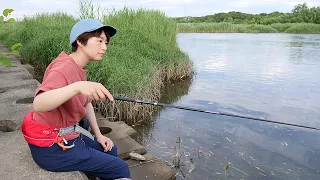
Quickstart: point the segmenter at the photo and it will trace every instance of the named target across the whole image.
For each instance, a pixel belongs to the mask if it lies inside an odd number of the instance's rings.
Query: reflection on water
[[[190,86],[192,82],[192,78],[187,78],[189,79],[183,79],[179,81],[171,81],[164,85],[164,87],[161,92],[163,95],[160,100],[163,104],[164,103],[170,104],[178,100],[183,96],[188,94]]]
[[[188,94],[189,89],[192,82],[192,78],[187,78],[185,79],[181,79],[181,81],[173,81],[167,82],[161,91],[163,95],[160,100],[159,102],[161,102],[166,104],[170,104],[178,100],[183,96],[187,94]],[[143,145],[146,145],[150,139],[153,133],[155,123],[157,118],[155,116],[152,120],[144,121],[148,124],[142,124],[139,128],[138,132],[138,136],[136,137],[136,141]],[[159,111],[163,109],[162,107],[157,107]]]
[[[179,34],[178,41],[180,48],[190,56],[196,67],[196,73],[192,80],[181,84],[169,85],[166,93],[167,97],[163,97],[162,102],[240,115],[267,118],[273,120],[311,126],[320,128],[320,85],[319,76],[320,60],[320,35],[268,34]],[[251,179],[307,179],[314,180],[319,179],[320,171],[320,132],[316,131],[268,123],[256,122],[245,119],[220,116],[174,109],[163,109],[153,120],[150,126],[138,127],[140,140],[147,148],[149,153],[154,154],[170,164],[173,156],[178,153],[182,163],[176,170],[179,179]],[[177,143],[178,136],[181,142]]]

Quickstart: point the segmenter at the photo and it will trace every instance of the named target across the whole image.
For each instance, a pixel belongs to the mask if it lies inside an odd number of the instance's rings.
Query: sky
[[[201,16],[224,12],[236,11],[255,14],[264,13],[270,13],[275,11],[284,12],[291,12],[295,5],[306,2],[309,7],[320,6],[320,0],[307,0],[303,1],[297,0],[91,0],[95,4],[99,4],[101,7],[110,9],[115,8],[116,10],[121,9],[125,6],[132,8],[136,8],[157,9],[163,11],[167,16],[171,17],[194,16]],[[0,11],[6,8],[12,8],[16,11],[13,12],[11,17],[20,18],[42,12],[56,12],[60,11],[76,16],[79,14],[78,8],[79,0],[6,0],[2,0]]]

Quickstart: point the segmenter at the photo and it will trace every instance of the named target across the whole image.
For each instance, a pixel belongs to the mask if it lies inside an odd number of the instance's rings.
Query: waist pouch
[[[34,110],[30,110],[25,116],[23,120],[21,129],[25,139],[28,143],[39,147],[49,147],[53,145],[54,143],[58,143],[58,145],[64,147],[64,148],[68,148],[67,146],[60,145],[63,141],[66,145],[67,143],[63,136],[71,132],[75,132],[80,133],[88,137],[93,140],[94,140],[94,138],[90,132],[84,129],[77,124],[75,125],[64,128],[58,128],[47,125],[42,123],[36,122],[33,118]],[[74,146],[69,146],[69,148],[70,148]]]
[[[42,123],[36,122],[33,118],[34,110],[32,110],[27,113],[24,118],[22,124],[21,129],[25,139],[28,143],[36,146],[43,147],[49,147],[51,146],[60,139],[59,143],[62,139],[59,138],[59,128],[56,128]]]

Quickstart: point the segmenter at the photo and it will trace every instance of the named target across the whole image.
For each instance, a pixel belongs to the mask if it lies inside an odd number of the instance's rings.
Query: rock
[[[137,153],[132,152],[130,153],[129,154],[130,158],[134,160],[143,161],[147,160],[146,159],[145,157]]]

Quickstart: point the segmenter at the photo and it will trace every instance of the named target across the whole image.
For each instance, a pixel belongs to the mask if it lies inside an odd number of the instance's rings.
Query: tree
[[[292,10],[291,13],[284,13],[276,11],[268,14],[264,13],[256,14],[256,15],[244,13],[233,11],[226,13],[217,13],[213,15],[209,15],[201,17],[193,17],[188,20],[177,18],[178,22],[217,22],[215,23],[224,22],[231,22],[237,24],[262,24],[285,23],[298,23],[302,22],[311,23],[315,23],[320,24],[320,7],[315,7],[309,8],[306,3],[296,5]]]

